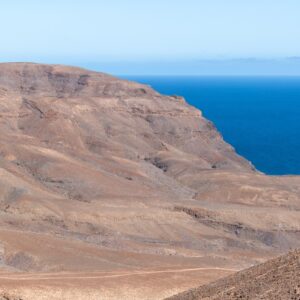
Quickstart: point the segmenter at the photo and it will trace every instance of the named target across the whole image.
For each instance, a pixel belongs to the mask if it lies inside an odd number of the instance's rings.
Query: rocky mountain
[[[223,300],[248,299],[283,300],[296,300],[300,299],[300,251],[298,250],[277,258],[270,260],[265,263],[258,265],[225,278],[221,279],[216,282],[180,294],[173,297],[167,298],[170,300],[194,300],[198,299]]]
[[[25,299],[44,293],[46,299],[55,292],[62,299],[76,298],[85,299],[121,299],[145,298],[159,299],[239,270],[300,245],[300,177],[270,177],[256,171],[250,163],[236,154],[233,148],[225,142],[212,123],[205,119],[197,109],[189,105],[180,96],[162,96],[148,86],[115,78],[109,75],[66,66],[23,63],[0,64],[0,268],[6,275],[1,279],[0,290],[13,289]],[[16,284],[16,274],[23,274]]]

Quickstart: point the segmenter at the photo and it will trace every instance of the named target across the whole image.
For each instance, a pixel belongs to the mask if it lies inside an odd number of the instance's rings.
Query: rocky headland
[[[86,299],[161,299],[208,282],[261,262],[300,246],[300,178],[291,176],[267,176],[255,170],[251,163],[238,155],[224,140],[212,123],[204,118],[199,110],[189,105],[180,96],[162,96],[148,86],[115,78],[109,75],[66,66],[23,63],[0,63],[0,291],[8,299]]]

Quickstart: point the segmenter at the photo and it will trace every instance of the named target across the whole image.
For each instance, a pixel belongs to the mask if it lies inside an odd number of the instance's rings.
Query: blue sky
[[[1,46],[0,51],[0,61],[35,61],[40,62],[73,64],[103,69],[115,73],[148,73],[208,73],[212,71],[222,74],[230,71],[238,73],[257,72],[291,74],[299,73],[300,41],[300,0],[294,0],[148,0],[72,0],[11,0],[1,1],[0,20]],[[249,64],[249,58],[256,64]]]

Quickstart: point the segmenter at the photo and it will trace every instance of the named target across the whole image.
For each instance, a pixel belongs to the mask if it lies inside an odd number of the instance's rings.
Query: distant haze
[[[270,76],[300,76],[300,59],[296,58],[287,58],[283,59],[240,59],[208,60],[176,60],[170,61],[166,60],[162,61],[148,61],[114,62],[82,63],[81,66],[98,71],[101,71],[118,75],[185,75],[216,76]]]
[[[0,61],[30,61],[79,65],[116,74],[188,74],[221,75],[300,75],[300,21],[299,17],[300,2],[296,0],[275,1],[271,0],[247,0],[243,1],[233,0],[185,0],[154,0],[150,1],[130,0],[90,0],[82,1],[60,0],[45,1],[31,0],[11,0],[1,2],[0,21],[1,44],[0,53]]]

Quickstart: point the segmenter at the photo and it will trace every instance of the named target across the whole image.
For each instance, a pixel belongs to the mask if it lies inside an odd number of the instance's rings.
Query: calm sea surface
[[[226,141],[233,145],[237,152],[252,162],[257,169],[268,174],[300,174],[300,77],[189,77],[145,76],[131,76],[126,78],[150,85],[163,94],[174,94],[184,96],[187,101],[201,110],[206,118],[214,122]]]

